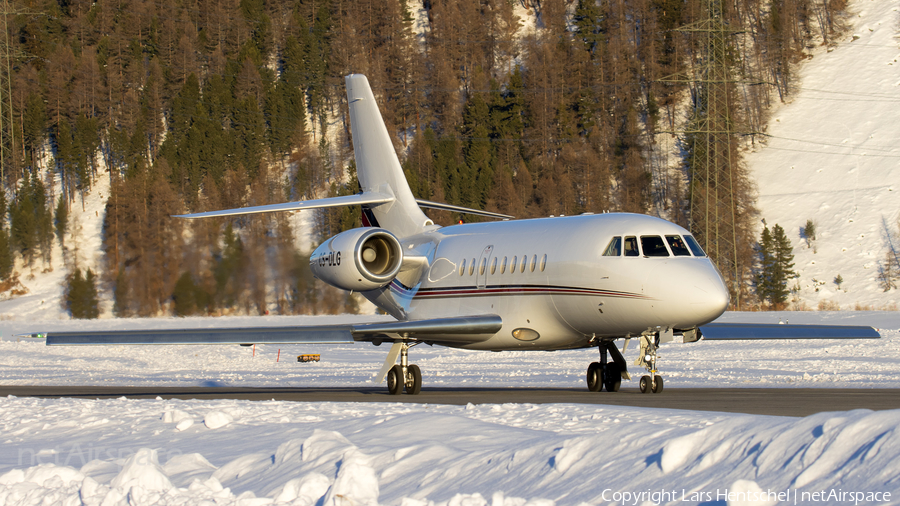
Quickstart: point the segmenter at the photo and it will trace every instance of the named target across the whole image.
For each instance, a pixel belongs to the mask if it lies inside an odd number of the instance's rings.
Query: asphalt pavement
[[[73,386],[0,386],[0,396],[55,398],[142,398],[280,400],[302,402],[394,402],[457,405],[476,404],[526,403],[537,404],[560,403],[595,404],[786,416],[805,416],[821,412],[859,409],[882,410],[900,408],[900,389],[712,388],[669,388],[658,394],[642,393],[636,388],[626,388],[614,393],[605,392],[593,393],[583,389],[510,388],[423,388],[419,395],[389,395],[385,387],[347,388],[258,388],[236,387],[157,387]]]

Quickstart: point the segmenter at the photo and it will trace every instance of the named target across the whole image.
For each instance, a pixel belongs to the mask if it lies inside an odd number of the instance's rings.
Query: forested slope
[[[369,77],[416,197],[530,217],[587,212],[624,211],[656,214],[688,225],[689,144],[678,133],[689,119],[693,95],[687,84],[671,78],[702,59],[702,41],[691,31],[675,31],[707,16],[707,10],[696,0],[463,0],[452,2],[389,0],[265,1],[261,0],[129,1],[37,1],[10,5],[20,13],[7,18],[11,55],[12,154],[4,158],[0,273],[7,295],[26,277],[53,265],[52,251],[61,244],[67,272],[86,279],[66,215],[102,177],[109,179],[96,287],[114,301],[114,315],[344,311],[352,300],[311,280],[288,215],[186,222],[169,218],[173,214],[351,193],[356,191],[342,76],[356,71]],[[731,41],[729,65],[741,79],[734,109],[744,131],[758,131],[768,104],[791,92],[791,67],[811,45],[830,42],[843,0],[724,0],[724,16],[737,33]],[[350,209],[316,215],[321,238],[358,224],[358,211]],[[458,217],[438,212],[432,218],[445,225]]]

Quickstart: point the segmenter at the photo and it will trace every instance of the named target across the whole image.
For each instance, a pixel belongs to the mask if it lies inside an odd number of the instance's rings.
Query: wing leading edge
[[[502,319],[496,315],[469,316],[412,321],[385,322],[351,325],[238,328],[139,330],[80,332],[50,332],[46,334],[46,346],[74,345],[196,345],[231,344],[347,344],[359,341],[416,341],[459,344],[480,342],[488,339],[501,329]]]
[[[773,324],[722,323],[712,323],[699,327],[704,340],[749,340],[794,339],[877,339],[882,336],[873,328],[866,326]]]

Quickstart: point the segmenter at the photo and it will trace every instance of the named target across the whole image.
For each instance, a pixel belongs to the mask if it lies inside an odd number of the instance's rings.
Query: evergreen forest
[[[845,0],[32,0],[7,3],[5,57],[0,86],[3,157],[0,199],[0,289],[10,290],[17,278],[52,265],[54,244],[61,244],[71,286],[67,291],[71,312],[95,317],[98,292],[113,302],[117,316],[354,312],[356,300],[313,279],[289,215],[269,215],[185,221],[170,215],[357,193],[343,76],[354,72],[368,75],[414,194],[419,198],[506,213],[518,218],[623,211],[658,215],[689,228],[693,146],[688,127],[704,91],[687,77],[705,57],[702,33],[692,29],[713,13],[731,28],[724,63],[734,77],[729,94],[738,147],[759,141],[768,106],[791,93],[793,68],[816,45],[829,44],[839,27]],[[81,207],[102,177],[109,179],[102,236],[102,266],[87,265],[69,231],[71,208]],[[753,191],[738,158],[735,163],[742,254],[754,258]],[[358,208],[316,214],[314,242],[360,224]],[[461,216],[428,211],[437,224],[452,224]],[[740,281],[752,288],[754,278],[750,262]],[[93,302],[76,300],[84,292]]]

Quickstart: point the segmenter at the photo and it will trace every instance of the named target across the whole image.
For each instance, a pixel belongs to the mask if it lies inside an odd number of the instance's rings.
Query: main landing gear
[[[600,354],[600,362],[594,362],[589,365],[587,372],[586,378],[588,390],[592,392],[600,392],[604,387],[609,392],[617,392],[621,384],[622,378],[630,379],[627,370],[627,365],[623,357],[613,342],[601,341],[598,346]],[[612,359],[611,363],[609,360],[610,356]]]
[[[640,349],[639,356],[633,365],[641,365],[645,367],[651,375],[643,375],[640,380],[640,389],[641,393],[658,393],[662,392],[664,383],[662,377],[658,375],[657,364],[658,357],[657,351],[660,341],[660,336],[659,332],[651,333],[646,332],[640,336]]]
[[[406,394],[415,395],[420,393],[422,385],[422,377],[421,372],[418,366],[414,364],[408,364],[408,349],[419,343],[409,344],[403,341],[402,343],[396,343],[400,345],[400,364],[393,365],[388,372],[386,377],[388,390],[391,395],[399,395],[405,387]]]

